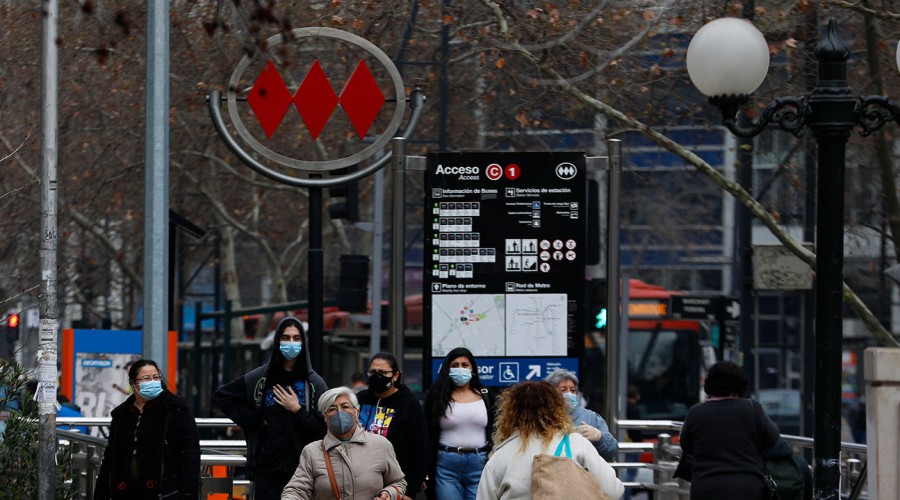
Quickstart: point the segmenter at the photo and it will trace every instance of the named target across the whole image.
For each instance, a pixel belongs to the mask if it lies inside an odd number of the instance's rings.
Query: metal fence
[[[672,477],[682,451],[672,438],[681,430],[682,422],[662,420],[619,420],[618,425],[623,430],[655,431],[659,439],[655,442],[619,442],[619,458],[629,459],[640,453],[641,461],[616,461],[609,464],[619,471],[632,470],[645,472],[632,481],[623,481],[625,487],[634,491],[647,491],[651,498],[661,500],[689,499],[689,482]],[[250,481],[235,478],[235,468],[245,466],[246,443],[242,440],[201,440],[201,499],[214,498],[231,498],[236,489],[247,491]],[[107,440],[71,431],[56,431],[65,452],[71,453],[72,487],[78,498],[92,499],[94,484]],[[841,499],[867,499],[865,488],[866,445],[842,443],[842,466]],[[64,426],[108,426],[111,418],[59,417],[56,424]],[[796,453],[809,456],[813,447],[813,440],[805,437],[782,435]],[[229,418],[196,418],[198,428],[227,428],[235,425]]]

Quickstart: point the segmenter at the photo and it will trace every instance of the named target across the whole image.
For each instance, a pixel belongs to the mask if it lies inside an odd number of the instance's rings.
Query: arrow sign
[[[736,299],[726,299],[725,312],[727,316],[727,319],[733,320],[737,320],[741,314],[741,307],[740,302]]]
[[[540,378],[541,374],[541,365],[528,365],[529,371],[525,378],[526,380],[530,380],[535,377]]]

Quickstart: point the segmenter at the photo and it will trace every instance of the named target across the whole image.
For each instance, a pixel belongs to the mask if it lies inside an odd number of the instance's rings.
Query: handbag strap
[[[565,456],[568,458],[572,458],[571,450],[569,440],[569,436],[567,433],[561,441],[560,441],[554,454],[554,456],[559,457],[564,449],[565,451]]]
[[[336,500],[340,500],[341,498],[340,491],[338,487],[334,472],[330,458],[323,441],[321,444],[321,448],[323,452],[325,462],[330,483],[333,493],[335,496]]]

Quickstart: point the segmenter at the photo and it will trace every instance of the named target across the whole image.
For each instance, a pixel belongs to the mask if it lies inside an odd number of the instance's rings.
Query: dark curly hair
[[[716,363],[710,367],[704,385],[704,390],[707,395],[714,397],[722,397],[735,396],[744,397],[748,386],[748,381],[741,367],[734,363],[729,361],[722,361]]]

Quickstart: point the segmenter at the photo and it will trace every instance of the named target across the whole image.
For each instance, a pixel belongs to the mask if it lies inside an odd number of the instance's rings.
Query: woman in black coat
[[[741,368],[733,363],[725,361],[714,364],[709,371],[703,388],[709,397],[706,401],[692,407],[687,414],[680,436],[680,442],[683,454],[675,475],[691,481],[691,500],[761,500],[767,498],[768,492],[764,479],[763,452],[773,447],[780,436],[779,429],[768,417],[758,402],[742,397],[747,388],[747,380]]]
[[[129,384],[133,390],[132,395],[112,411],[108,444],[105,450],[95,489],[94,500],[121,499],[135,500],[152,499],[196,499],[199,495],[200,471],[200,455],[199,438],[195,419],[184,399],[170,392],[154,361],[142,359],[135,362],[128,371]]]

